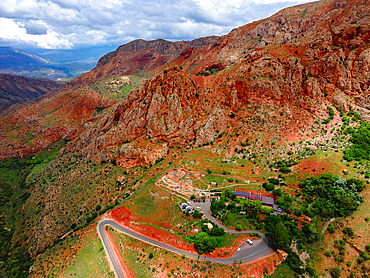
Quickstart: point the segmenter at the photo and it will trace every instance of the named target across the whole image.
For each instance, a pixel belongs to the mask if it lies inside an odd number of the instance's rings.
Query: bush
[[[280,189],[275,189],[273,190],[273,194],[278,197],[283,195],[283,191],[279,188]]]
[[[334,267],[330,269],[330,274],[332,277],[333,278],[340,278],[341,273],[341,269],[338,267]]]
[[[265,191],[273,191],[275,189],[275,185],[271,183],[263,183],[263,187],[267,190]]]
[[[152,259],[154,257],[153,252],[150,252],[149,255],[149,259]]]
[[[217,225],[215,225],[211,231],[211,235],[214,236],[223,236],[225,233],[224,229],[222,228],[217,227]]]
[[[361,250],[360,255],[364,260],[369,260],[370,258],[368,254],[363,251],[362,252]]]
[[[96,206],[96,211],[100,211],[101,207],[101,205],[99,204],[97,205]]]
[[[348,234],[346,235],[353,236],[354,234],[354,232],[352,228],[350,227],[346,227],[343,231],[343,233]]]
[[[201,218],[203,214],[201,213],[197,210],[195,210],[192,216],[195,218]]]
[[[242,226],[239,224],[237,225],[235,226],[237,227],[235,227],[237,231],[241,231],[242,230]]]
[[[279,185],[280,182],[279,179],[275,178],[269,178],[268,180],[271,184],[275,185]]]
[[[335,226],[331,223],[328,227],[327,229],[329,233],[334,233],[336,229],[335,230]]]
[[[325,256],[329,257],[333,256],[332,255],[331,251],[327,250],[325,253]]]
[[[365,246],[365,250],[370,253],[370,244],[368,244]]]

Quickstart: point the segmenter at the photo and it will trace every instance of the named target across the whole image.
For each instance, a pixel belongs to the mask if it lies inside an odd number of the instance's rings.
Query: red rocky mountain
[[[142,161],[142,153],[150,154],[151,143],[162,142],[162,150],[153,155],[154,160],[165,154],[167,146],[212,144],[225,133],[232,142],[237,142],[258,132],[263,135],[264,140],[294,140],[301,137],[313,136],[320,131],[319,123],[328,117],[328,106],[336,105],[344,111],[356,110],[365,120],[369,120],[370,51],[369,47],[370,29],[370,8],[367,1],[353,0],[328,0],[301,5],[285,9],[270,17],[235,29],[225,36],[200,39],[190,42],[171,43],[161,40],[146,42],[141,40],[132,42],[103,57],[94,70],[74,80],[54,94],[46,96],[37,103],[2,119],[1,126],[3,131],[12,130],[14,136],[9,136],[2,132],[1,136],[2,144],[1,157],[26,154],[48,146],[61,138],[71,139],[64,151],[81,151],[86,158],[98,162],[115,158],[123,167],[131,165],[126,156]],[[120,102],[105,97],[89,85],[108,77],[132,74],[139,71],[149,73],[150,78],[145,80]],[[128,149],[127,143],[139,137],[148,142],[146,149]],[[32,128],[37,131],[33,140],[26,142],[27,133]],[[96,106],[107,108],[101,113],[95,114]],[[239,138],[231,134],[243,134]],[[306,130],[309,126],[310,134]]]

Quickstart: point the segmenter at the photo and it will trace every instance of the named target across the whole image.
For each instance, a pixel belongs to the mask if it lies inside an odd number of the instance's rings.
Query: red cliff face
[[[191,41],[186,41],[172,42],[161,39],[153,40],[155,41],[136,40],[121,46],[115,51],[107,54],[99,60],[95,69],[75,79],[68,84],[70,87],[83,84],[89,84],[94,83],[108,77],[119,75],[133,74],[139,71],[143,71],[147,72],[154,71],[168,62],[179,56],[181,52],[189,48],[195,48],[197,49],[210,44],[214,42],[219,37],[213,36],[198,39]]]
[[[211,143],[225,132],[251,134],[257,130],[283,139],[292,133],[300,137],[303,133],[298,130],[312,125],[315,120],[322,120],[328,117],[327,106],[334,103],[344,111],[357,110],[365,120],[370,121],[369,79],[370,75],[370,8],[366,1],[346,1],[332,0],[301,5],[283,10],[271,17],[236,29],[221,38],[212,37],[186,42],[173,43],[160,40],[149,42],[139,40],[120,47],[102,58],[94,70],[74,80],[66,86],[77,88],[83,84],[92,84],[107,77],[128,74],[137,71],[150,72],[151,78],[142,82],[121,102],[105,99],[91,87],[77,98],[75,90],[61,89],[59,95],[54,95],[49,104],[58,111],[64,98],[71,99],[69,111],[36,114],[37,122],[45,124],[36,139],[47,135],[45,128],[50,120],[63,137],[67,133],[62,127],[74,118],[74,141],[70,142],[65,151],[81,151],[87,158],[98,162],[120,157],[121,161],[126,160],[116,147],[141,137],[154,142],[167,142],[169,146],[194,144],[199,145]],[[1,157],[22,153],[31,144],[22,139],[12,141],[2,133],[3,144],[7,150]],[[28,126],[22,123],[27,111],[13,115],[1,124],[26,132]],[[99,115],[93,114],[96,106],[110,107]],[[84,107],[72,108],[83,95]],[[29,110],[40,111],[38,104]]]

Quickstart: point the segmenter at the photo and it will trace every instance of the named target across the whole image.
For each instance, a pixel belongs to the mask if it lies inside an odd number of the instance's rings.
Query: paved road
[[[223,264],[229,264],[229,265],[242,262],[243,263],[250,262],[271,254],[276,251],[267,238],[263,233],[256,231],[235,231],[221,225],[212,217],[209,210],[210,204],[208,200],[207,203],[195,203],[194,206],[200,206],[208,219],[225,229],[226,232],[238,234],[245,233],[251,233],[256,232],[261,235],[262,238],[253,240],[254,244],[251,246],[245,242],[240,246],[240,251],[234,253],[231,257],[223,259],[219,258],[211,258],[203,255],[199,257],[200,259]],[[120,231],[129,236],[152,245],[160,247],[181,255],[184,255],[188,257],[197,259],[198,255],[181,250],[174,247],[149,238],[136,233],[121,226],[112,220],[103,220],[98,223],[98,232],[101,238],[102,242],[111,262],[112,262],[116,275],[120,278],[124,278],[124,276],[110,247],[104,231],[105,226],[110,226]]]

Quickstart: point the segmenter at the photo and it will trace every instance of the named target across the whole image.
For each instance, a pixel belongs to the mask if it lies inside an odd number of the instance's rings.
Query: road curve
[[[237,263],[245,263],[253,261],[271,254],[275,252],[275,249],[264,234],[258,231],[235,231],[221,225],[210,215],[209,208],[209,204],[201,204],[206,217],[220,226],[224,228],[226,232],[241,234],[242,233],[250,233],[257,232],[262,238],[254,240],[253,246],[251,246],[245,242],[240,246],[240,251],[234,253],[230,258],[212,258],[205,256],[201,256],[178,249],[174,247],[157,241],[136,233],[121,226],[112,220],[108,219],[102,219],[98,224],[98,232],[108,256],[112,264],[117,277],[124,278],[124,276],[120,268],[109,244],[104,231],[106,226],[110,226],[131,237],[141,241],[170,251],[180,255],[184,255],[191,258],[200,259],[222,264],[226,264],[231,265]]]

